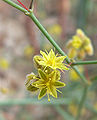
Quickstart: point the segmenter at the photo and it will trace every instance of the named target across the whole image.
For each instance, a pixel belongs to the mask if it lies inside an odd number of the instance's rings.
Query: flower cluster
[[[74,58],[77,57],[79,59],[84,59],[86,55],[87,54],[91,56],[92,54],[93,56],[93,47],[91,43],[91,41],[84,33],[81,29],[79,29],[76,31],[76,35],[73,36],[71,40],[67,43],[67,48],[69,49],[68,54],[68,55],[70,58]]]
[[[33,61],[34,59],[34,63],[38,71],[38,75],[36,75],[33,73],[27,75],[26,79],[27,79],[25,84],[28,91],[32,92],[39,91],[38,99],[40,99],[46,95],[47,93],[48,99],[49,102],[50,100],[49,94],[50,95],[56,98],[57,98],[57,91],[60,92],[62,92],[57,89],[57,88],[64,87],[65,85],[64,83],[60,81],[61,75],[60,70],[67,70],[69,69],[63,62],[66,57],[64,56],[59,56],[57,53],[56,56],[54,52],[51,48],[51,50],[48,54],[47,50],[46,52],[40,51],[40,54],[43,56],[36,55],[38,56],[34,56]]]

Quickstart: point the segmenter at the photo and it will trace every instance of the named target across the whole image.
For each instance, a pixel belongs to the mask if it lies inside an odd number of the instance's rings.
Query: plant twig
[[[64,111],[61,107],[62,106],[56,105],[54,106],[58,112],[59,113],[63,116],[64,120],[74,120],[73,116],[72,116],[68,113]]]
[[[78,112],[75,120],[79,120],[81,113],[83,107],[86,99],[88,90],[88,86],[87,85],[84,89],[82,97],[80,103],[79,102]]]
[[[72,66],[77,65],[84,65],[93,64],[97,64],[97,60],[93,60],[95,61],[79,61],[72,63]]]

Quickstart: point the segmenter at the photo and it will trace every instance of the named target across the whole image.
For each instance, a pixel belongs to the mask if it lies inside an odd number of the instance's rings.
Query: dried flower
[[[37,91],[39,89],[31,84],[35,81],[36,81],[37,77],[34,73],[31,73],[26,76],[26,81],[25,85],[28,91],[33,92]]]

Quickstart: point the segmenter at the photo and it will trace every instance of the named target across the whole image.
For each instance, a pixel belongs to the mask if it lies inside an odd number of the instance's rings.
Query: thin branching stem
[[[93,60],[95,61],[79,61],[72,63],[73,67],[75,65],[84,65],[93,64],[97,64],[97,60]]]
[[[80,116],[81,116],[81,112],[85,102],[87,95],[88,90],[88,86],[85,86],[84,91],[83,89],[83,94],[81,100],[79,104],[77,115],[75,120],[79,120]]]

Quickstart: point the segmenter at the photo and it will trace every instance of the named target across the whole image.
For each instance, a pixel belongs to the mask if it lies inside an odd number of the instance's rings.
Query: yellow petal
[[[60,71],[56,70],[56,81],[59,80],[60,80],[61,76],[61,75]]]
[[[63,64],[61,64],[60,67],[62,70],[68,70],[70,69]]]
[[[38,99],[40,99],[46,95],[47,90],[48,89],[45,88],[41,89],[41,90],[39,94]]]
[[[57,98],[57,92],[55,87],[53,86],[50,87],[51,95],[56,98]]]
[[[48,55],[48,58],[53,59],[55,58],[55,54],[53,50],[52,48]]]
[[[62,63],[66,57],[67,56],[61,56],[56,58],[56,62],[57,62],[60,63],[58,62]]]
[[[56,71],[52,71],[50,75],[49,74],[49,78],[53,81],[57,80],[56,79]]]
[[[72,40],[69,40],[67,43],[66,47],[69,49],[72,47]]]
[[[48,60],[48,57],[46,53],[42,51],[40,51],[40,53],[43,57],[44,60]]]
[[[57,80],[54,84],[55,87],[58,88],[66,86],[66,84],[62,82],[58,81]]]
[[[38,90],[39,88],[36,87],[31,85],[31,84],[27,86],[27,90],[31,92],[34,92]]]
[[[40,68],[41,70],[42,67],[40,63],[40,61],[43,61],[43,58],[40,56],[36,55],[35,57],[34,55],[33,62],[34,60],[35,67],[39,69]]]
[[[75,48],[71,48],[70,50],[69,48],[68,57],[72,59],[73,58],[77,56],[77,50]]]
[[[47,80],[46,74],[40,69],[39,68],[38,72],[41,79],[46,80]]]

